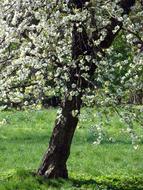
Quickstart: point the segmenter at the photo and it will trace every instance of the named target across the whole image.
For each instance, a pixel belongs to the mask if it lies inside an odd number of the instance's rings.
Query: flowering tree
[[[113,2],[109,1],[95,0],[97,1],[83,0],[56,1],[44,0],[41,1],[37,0],[33,1],[29,0],[9,0],[5,1],[1,0],[0,27],[0,56],[0,67],[2,71],[0,75],[1,93],[1,100],[16,99],[27,97],[32,93],[36,100],[40,100],[45,92],[49,91],[50,87],[48,81],[52,80],[55,87],[55,91],[62,96],[61,110],[58,113],[53,132],[50,140],[49,147],[38,170],[38,175],[42,175],[51,178],[59,178],[57,177],[68,178],[68,173],[66,163],[70,153],[70,148],[73,136],[79,119],[78,118],[82,104],[87,98],[87,94],[96,93],[98,80],[102,84],[103,74],[105,76],[114,60],[110,59],[113,53],[113,48],[112,44],[118,34],[124,35],[130,45],[130,49],[134,54],[130,59],[124,60],[116,59],[116,64],[120,67],[130,61],[132,66],[127,75],[128,77],[132,71],[132,69],[137,68],[137,71],[141,71],[142,61],[142,53],[143,44],[142,31],[138,33],[143,23],[142,14],[142,5],[139,1],[131,0],[117,0]],[[135,85],[142,85],[137,73],[134,77],[136,81]],[[110,76],[108,81],[113,80],[111,71]],[[106,63],[110,63],[106,70]],[[121,57],[118,52],[116,57]],[[122,78],[123,83],[126,78]],[[133,8],[133,14],[130,13]],[[119,32],[124,29],[124,32]],[[92,101],[95,97],[93,95]]]

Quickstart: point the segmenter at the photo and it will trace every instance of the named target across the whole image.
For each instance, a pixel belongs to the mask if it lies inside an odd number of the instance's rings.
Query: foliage
[[[90,93],[93,96],[97,93],[98,83],[102,86],[101,94],[105,94],[101,101],[109,101],[107,93],[115,100],[117,101],[118,97],[126,99],[127,94],[142,88],[142,30],[139,29],[142,25],[142,8],[138,1],[130,16],[123,15],[123,10],[118,5],[118,1],[110,2],[96,1],[96,3],[88,4],[87,2],[86,8],[80,11],[73,6],[72,11],[64,1],[42,1],[36,0],[32,2],[30,1],[13,1],[9,0],[7,1],[1,1],[0,30],[1,38],[0,52],[1,56],[0,61],[1,63],[0,86],[0,101],[17,103],[22,102],[22,105],[28,106],[30,104],[39,104],[46,94],[47,95],[58,93],[71,97],[76,94],[76,96],[81,89],[77,89],[76,84],[70,84],[71,88],[69,91],[70,69],[77,67],[76,63],[72,59],[71,49],[72,35],[72,28],[74,23],[77,22],[79,32],[82,32],[84,26],[85,27],[90,40],[94,42],[95,49],[99,47],[99,46],[106,37],[107,27],[111,22],[110,18],[115,18],[119,23],[113,30],[113,33],[119,33],[120,27],[120,22],[123,21],[123,26],[124,32],[120,33],[120,38],[116,41],[122,45],[115,44],[106,50],[104,48],[98,52],[98,57],[82,56],[78,58],[80,61],[80,69],[82,73],[82,77],[87,81],[94,86],[95,90],[93,88],[84,90],[85,96]],[[88,73],[92,62],[98,66],[94,78],[91,79]],[[98,31],[98,36],[97,40],[93,38],[94,31]],[[85,66],[85,60],[89,62],[89,66]],[[124,55],[121,49],[122,47],[126,53]],[[96,19],[94,16],[96,11]]]

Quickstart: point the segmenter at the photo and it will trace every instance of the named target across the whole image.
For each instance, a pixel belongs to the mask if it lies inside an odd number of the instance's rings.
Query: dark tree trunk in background
[[[130,96],[128,103],[133,104],[139,105],[143,105],[143,91],[141,88],[140,90],[136,90],[136,91],[131,93]]]
[[[78,121],[78,117],[82,103],[82,90],[87,87],[86,81],[84,81],[81,77],[82,72],[79,65],[78,58],[79,56],[84,54],[94,56],[93,52],[101,51],[101,49],[105,49],[109,47],[112,43],[114,39],[118,32],[113,34],[112,31],[119,24],[121,30],[121,23],[114,18],[111,18],[111,24],[107,26],[107,34],[104,40],[100,45],[93,50],[93,46],[85,31],[84,26],[81,34],[77,29],[76,23],[74,24],[73,29],[72,56],[75,61],[77,66],[75,69],[71,69],[70,72],[71,73],[70,82],[68,88],[71,89],[71,85],[74,83],[77,87],[81,88],[81,91],[78,96],[73,97],[71,101],[66,95],[61,107],[62,111],[60,117],[56,120],[54,129],[50,140],[49,147],[44,157],[41,165],[38,170],[38,175],[46,176],[48,178],[68,178],[68,173],[66,163],[70,153],[70,149],[72,140]],[[126,14],[129,13],[130,7],[136,2],[133,0],[121,0],[121,4]],[[89,0],[70,0],[69,3],[72,6],[74,6],[82,11],[83,5],[84,7],[85,2],[89,2]],[[96,67],[95,65],[90,65],[90,69],[89,74],[92,77]],[[98,33],[94,31],[92,38],[97,39],[98,37]],[[77,110],[77,115],[72,115],[72,111]],[[95,25],[94,21],[92,24]]]

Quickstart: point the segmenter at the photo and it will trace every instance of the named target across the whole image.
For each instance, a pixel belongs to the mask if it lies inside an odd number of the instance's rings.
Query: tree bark
[[[73,97],[73,99],[71,100],[66,99],[63,105],[61,114],[59,118],[57,118],[51,139],[50,140],[49,147],[47,152],[44,157],[42,164],[39,169],[38,172],[39,175],[45,176],[49,178],[68,178],[68,174],[66,164],[66,162],[69,156],[70,152],[70,148],[72,140],[78,121],[78,115],[80,110],[81,102],[81,97],[80,95],[77,97]],[[71,112],[76,109],[77,110],[78,110],[77,114],[75,115]]]
[[[86,55],[84,54],[93,56],[93,52],[98,52],[104,49],[109,48],[118,32],[121,29],[122,25],[117,19],[111,18],[111,24],[107,26],[107,33],[105,38],[99,46],[94,49],[94,45],[91,42],[83,26],[82,32],[78,32],[78,29],[75,22],[73,27],[72,52],[72,57],[76,62],[77,66],[75,69],[71,69],[70,72],[71,73],[70,82],[68,85],[69,90],[71,90],[71,86],[73,83],[82,90],[81,91],[77,96],[72,97],[72,100],[69,99],[68,95],[66,96],[64,101],[62,105],[62,111],[60,117],[56,121],[54,129],[50,140],[49,147],[44,157],[41,165],[38,170],[38,175],[46,176],[48,178],[68,178],[68,173],[66,163],[70,153],[70,149],[72,140],[78,121],[78,117],[82,103],[82,91],[83,89],[87,87],[87,82],[82,79],[81,76],[82,72],[79,65],[78,59],[80,55]],[[125,14],[129,13],[131,6],[134,6],[135,0],[121,0],[121,6],[124,10]],[[79,0],[81,1],[73,0],[68,1],[82,11],[85,2],[89,2],[89,0]],[[88,73],[92,79],[95,70],[97,65],[92,64]],[[115,33],[111,32],[118,24],[121,28]],[[93,32],[93,39],[98,38],[98,34]],[[71,112],[76,111],[76,115]],[[89,66],[89,63],[86,64]]]

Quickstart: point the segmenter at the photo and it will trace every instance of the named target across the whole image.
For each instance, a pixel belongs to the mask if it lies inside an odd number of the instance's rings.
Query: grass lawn
[[[50,110],[30,111],[20,111],[22,112],[14,111],[0,112],[0,190],[25,190],[68,189],[126,189],[130,190],[137,189],[143,189],[143,147],[142,142],[136,151],[133,147],[129,135],[123,133],[121,129],[124,128],[117,116],[113,115],[111,125],[107,127],[104,141],[99,145],[93,145],[94,139],[93,133],[90,128],[94,121],[90,121],[80,122],[74,138],[71,150],[71,155],[68,161],[68,167],[70,179],[69,181],[58,180],[58,181],[47,181],[41,178],[33,176],[32,172],[36,171],[39,165],[43,155],[47,148],[49,137],[50,137],[56,115],[56,109],[48,109]],[[111,142],[107,140],[107,139],[111,137],[115,140]],[[140,135],[143,131],[139,131]]]

